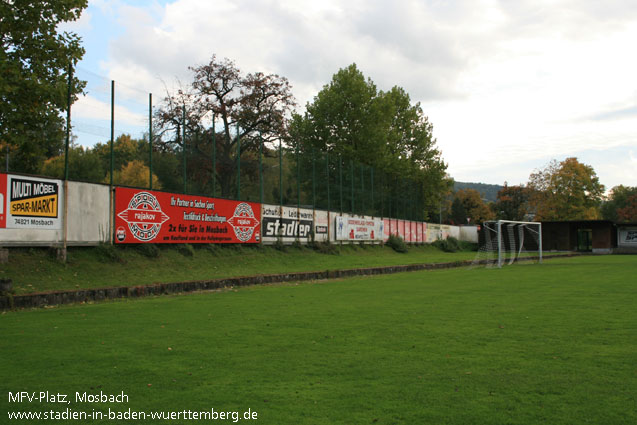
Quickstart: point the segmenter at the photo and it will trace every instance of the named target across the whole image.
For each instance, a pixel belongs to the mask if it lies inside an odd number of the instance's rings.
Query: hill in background
[[[500,185],[479,183],[462,182],[454,181],[454,191],[457,191],[461,189],[474,189],[478,191],[481,195],[482,199],[488,202],[495,202],[497,199],[497,192],[504,187]]]

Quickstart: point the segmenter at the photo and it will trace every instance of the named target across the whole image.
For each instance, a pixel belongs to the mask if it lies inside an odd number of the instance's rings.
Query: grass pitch
[[[592,256],[549,260],[541,265],[515,265],[501,270],[478,268],[421,272],[292,285],[263,286],[183,296],[171,296],[5,313],[0,318],[1,423],[7,423],[8,412],[56,410],[93,411],[211,411],[257,412],[257,419],[243,422],[262,424],[637,424],[637,290],[634,277],[637,265],[636,256]],[[8,392],[59,392],[74,400],[75,393],[128,394],[128,403],[62,404],[6,401]],[[152,420],[126,423],[233,423],[232,417],[225,420]],[[55,423],[122,423],[90,420]]]

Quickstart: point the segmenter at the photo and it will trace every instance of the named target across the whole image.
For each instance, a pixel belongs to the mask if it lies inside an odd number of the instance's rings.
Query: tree
[[[148,161],[148,143],[146,140],[134,139],[128,134],[121,134],[114,140],[113,147],[113,170],[120,170],[132,161],[137,160]],[[98,143],[92,148],[101,159],[102,167],[105,171],[110,171],[111,167],[111,149],[110,142]]]
[[[354,64],[340,70],[332,77],[332,81],[316,95],[313,102],[306,105],[305,115],[293,114],[290,130],[291,144],[300,144],[303,150],[308,150],[312,147],[319,151],[327,152],[331,155],[340,155],[344,161],[357,160],[370,165],[382,157],[384,140],[382,136],[383,126],[383,114],[376,87],[370,79],[366,79]]]
[[[90,149],[73,145],[69,147],[68,156],[68,167],[70,179],[88,182],[101,182],[104,177],[104,169],[102,166],[100,155],[94,149]],[[42,164],[38,172],[46,176],[62,179],[64,178],[65,164],[65,159],[63,154],[46,159]]]
[[[114,181],[118,184],[128,186],[146,188],[144,187],[149,187],[149,167],[139,160],[133,160],[121,167],[121,169],[114,172]],[[161,189],[161,185],[156,175],[153,172],[153,189]],[[104,181],[106,183],[110,182],[110,172],[108,172]]]
[[[451,207],[451,220],[452,224],[467,224],[467,212],[462,202],[458,197],[454,197]]]
[[[241,144],[241,153],[258,152],[260,142],[272,144],[287,135],[287,117],[295,103],[288,80],[275,74],[266,74],[259,72],[244,75],[230,59],[218,60],[214,54],[208,64],[188,68],[195,74],[190,91],[181,90],[175,95],[165,97],[164,106],[156,113],[159,135],[172,133],[172,140],[165,140],[167,144],[177,145],[184,149],[181,133],[182,125],[186,126],[187,147],[186,151],[190,157],[212,158],[212,139],[216,144],[217,167],[214,171],[216,178],[220,183],[222,196],[230,196],[234,194],[235,172],[237,161],[237,143]],[[204,129],[202,119],[212,114],[220,125],[220,131],[215,130],[215,134],[209,129]],[[241,159],[242,163],[246,160],[250,168],[249,155]],[[200,165],[207,165],[211,170],[211,162],[207,160]],[[185,105],[186,119],[183,123],[183,105]]]
[[[493,220],[495,216],[487,204],[482,199],[479,192],[474,189],[461,189],[456,192],[454,196],[454,203],[459,203],[465,211],[466,216],[463,222],[455,222],[455,224],[467,224],[466,218],[468,218],[470,223],[478,224],[486,221]],[[452,205],[452,215],[453,213],[453,203]],[[453,216],[451,217],[455,219],[457,217]]]
[[[611,189],[608,199],[602,204],[601,209],[602,217],[607,220],[616,221],[620,220],[618,213],[620,209],[626,208],[629,204],[629,200],[633,195],[637,195],[637,186],[633,187],[618,185]]]
[[[625,206],[617,210],[618,220],[622,222],[637,222],[637,194],[634,194],[627,199]]]
[[[497,200],[492,207],[498,219],[505,220],[521,221],[525,220],[528,212],[529,191],[526,187],[521,185],[508,186],[505,181],[504,187],[497,192]]]
[[[10,151],[12,168],[24,172],[37,172],[44,160],[60,153],[63,146],[64,136],[64,121],[61,114],[68,106],[68,66],[75,66],[84,54],[78,35],[68,32],[57,32],[61,23],[77,20],[83,9],[87,7],[87,0],[69,0],[63,1],[43,0],[38,2],[28,1],[0,1],[0,38],[2,45],[0,56],[0,147]],[[85,84],[74,77],[71,82],[72,101],[82,90]]]
[[[450,188],[451,181],[446,174],[446,165],[442,160],[432,133],[433,129],[418,103],[412,104],[408,94],[401,87],[395,87],[387,92],[378,91],[374,83],[353,64],[346,68],[339,70],[314,98],[312,103],[308,103],[304,115],[294,114],[290,125],[290,144],[308,157],[311,150],[327,153],[333,158],[337,157],[346,164],[352,161],[374,168],[377,173],[386,175],[384,189],[401,199],[407,197],[419,199],[420,216],[438,216],[441,200]],[[406,185],[405,178],[414,183]],[[418,193],[413,193],[413,188],[418,188]]]
[[[531,191],[529,206],[535,213],[535,220],[581,220],[596,219],[600,217],[599,209],[604,191],[604,187],[600,182],[595,172],[591,166],[579,162],[577,158],[571,157],[559,163],[553,159],[544,169],[531,173],[528,186]]]

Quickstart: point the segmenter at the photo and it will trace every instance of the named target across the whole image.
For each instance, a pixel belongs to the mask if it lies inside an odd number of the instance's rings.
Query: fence
[[[425,204],[440,203],[426,198],[424,183],[402,176],[400,170],[389,173],[332,153],[294,148],[294,141],[264,141],[257,135],[243,140],[238,136],[241,126],[237,127],[230,143],[216,129],[220,123],[210,114],[202,114],[196,129],[188,123],[189,108],[182,104],[183,116],[173,129],[159,129],[156,123],[161,97],[132,86],[113,81],[83,68],[77,68],[74,75],[87,82],[84,94],[72,105],[70,112],[70,130],[67,153],[43,159],[41,170],[24,170],[4,152],[7,173],[31,173],[59,179],[158,189],[177,193],[199,195],[301,208],[321,209],[350,214],[418,220],[425,220]]]

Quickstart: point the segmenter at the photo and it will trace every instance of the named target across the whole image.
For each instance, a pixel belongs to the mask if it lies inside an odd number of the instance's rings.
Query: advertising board
[[[637,247],[637,227],[620,227],[618,230],[618,246],[630,246]]]
[[[314,223],[314,214],[312,209],[300,209],[293,207],[283,207],[272,205],[263,205],[263,214],[262,218],[263,236],[269,241],[275,240],[280,237],[284,240],[308,240],[311,234]],[[320,234],[327,234],[327,226],[314,230]]]
[[[335,216],[335,222],[336,240],[341,241],[379,241],[383,239],[384,231],[384,222],[380,219],[357,218],[353,217]]]
[[[115,242],[120,243],[260,243],[260,204],[181,194],[117,187],[115,191]]]
[[[15,229],[62,229],[61,207],[63,187],[61,180],[56,180],[6,174],[0,174],[0,202],[2,206],[0,210],[0,228]]]

